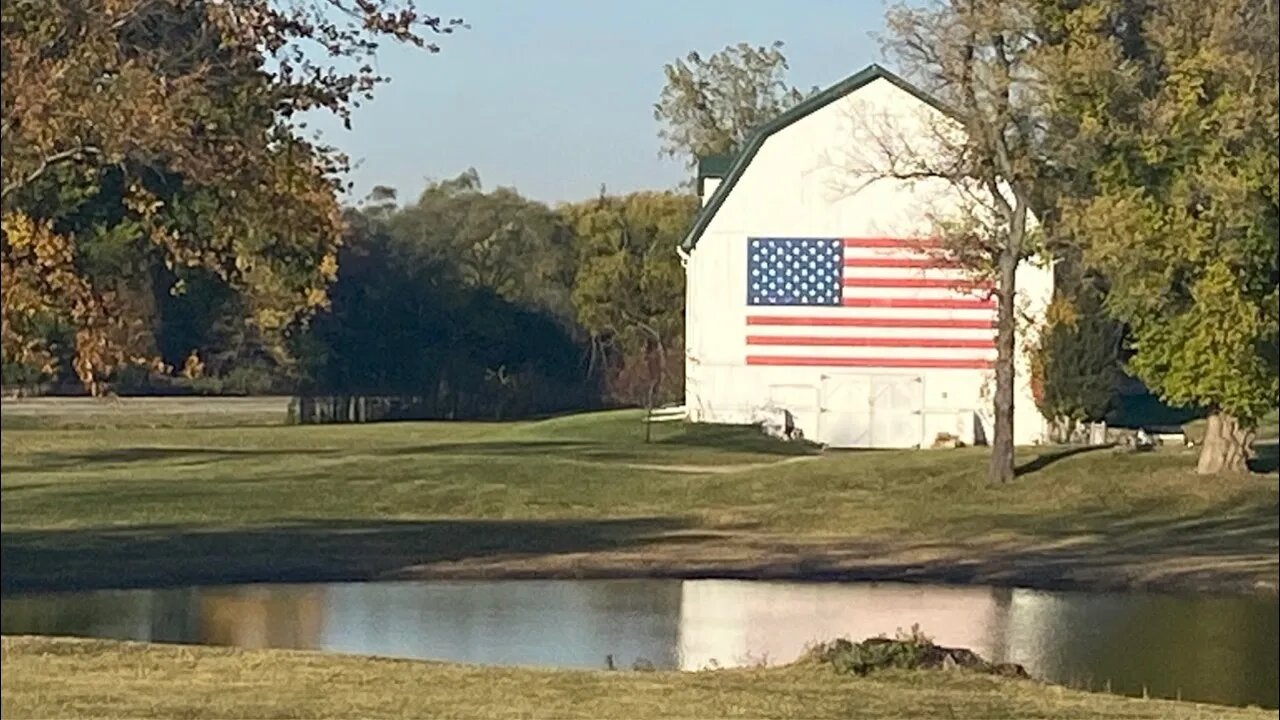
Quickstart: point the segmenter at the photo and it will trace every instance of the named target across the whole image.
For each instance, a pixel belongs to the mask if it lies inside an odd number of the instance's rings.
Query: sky
[[[658,125],[651,112],[663,84],[663,65],[696,49],[705,55],[742,40],[758,46],[781,39],[790,65],[789,82],[802,88],[829,86],[881,58],[875,34],[883,28],[884,0],[418,0],[419,9],[443,17],[462,17],[471,27],[439,38],[441,52],[433,54],[415,48],[388,45],[379,52],[377,69],[393,81],[378,88],[376,98],[355,111],[350,132],[334,119],[319,118],[311,123],[327,142],[347,153],[353,161],[351,201],[360,199],[376,184],[394,187],[404,203],[413,202],[429,181],[452,178],[474,166],[486,188],[513,186],[527,197],[550,203],[595,197],[602,184],[611,192],[672,188],[687,177],[680,162],[659,158]]]

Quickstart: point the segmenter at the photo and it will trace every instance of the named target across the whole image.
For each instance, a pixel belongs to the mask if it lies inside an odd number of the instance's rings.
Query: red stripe
[[[907,288],[944,288],[967,289],[992,289],[990,282],[959,279],[937,278],[898,278],[868,277],[845,277],[843,283],[845,287]]]
[[[846,307],[934,309],[995,309],[995,299],[962,299],[948,298],[930,299],[908,298],[889,298],[877,297],[873,298],[847,297],[842,299],[842,305]]]
[[[761,326],[808,326],[841,327],[906,328],[994,329],[995,321],[982,319],[897,318],[817,317],[795,317],[747,316],[747,324]]]
[[[958,265],[947,263],[940,259],[920,258],[882,257],[871,258],[865,257],[846,257],[844,261],[844,268],[903,268],[926,269],[959,269]]]
[[[897,238],[877,237],[875,238],[843,238],[843,244],[845,248],[886,248],[921,249],[936,248],[941,245],[937,240],[924,238]]]
[[[844,337],[804,336],[766,336],[750,335],[746,340],[748,345],[791,346],[873,347],[884,348],[938,348],[961,349],[994,349],[994,338],[980,339],[959,339],[937,338]]]
[[[764,356],[747,356],[746,365],[771,366],[879,367],[893,368],[964,369],[989,369],[993,367],[993,361],[974,359],[914,359],[892,358],[835,358]]]

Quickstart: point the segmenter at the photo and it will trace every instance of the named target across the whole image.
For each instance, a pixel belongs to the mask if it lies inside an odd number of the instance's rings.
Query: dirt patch
[[[1054,590],[1108,591],[1141,590],[1219,594],[1277,595],[1278,581],[1274,555],[1191,557],[1183,555],[1129,557],[1099,555],[1071,542],[1031,546],[1009,543],[939,544],[865,541],[808,543],[729,533],[700,533],[686,537],[674,533],[640,547],[622,550],[528,556],[487,557],[406,567],[385,576],[396,579],[674,578],[681,579],[719,578],[732,579],[908,582],[965,585],[987,585]]]

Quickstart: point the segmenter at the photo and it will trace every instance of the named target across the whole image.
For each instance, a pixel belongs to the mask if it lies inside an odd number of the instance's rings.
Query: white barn
[[[991,437],[995,304],[988,294],[958,289],[957,274],[919,250],[938,208],[966,201],[946,180],[903,182],[862,177],[847,159],[866,152],[867,140],[859,119],[873,117],[907,137],[951,121],[931,98],[887,70],[875,65],[812,97],[760,129],[735,158],[700,163],[698,184],[703,206],[679,251],[686,270],[686,411],[691,422],[749,424],[770,408],[788,410],[805,437],[835,447],[929,447],[944,433],[972,445]],[[1047,426],[1033,403],[1025,354],[1025,327],[1019,338],[1015,407],[1015,444],[1042,442]],[[1019,304],[1028,317],[1042,317],[1053,290],[1052,267],[1029,262],[1018,269]]]

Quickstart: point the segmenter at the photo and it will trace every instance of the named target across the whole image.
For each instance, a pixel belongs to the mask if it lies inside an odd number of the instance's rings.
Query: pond
[[[941,645],[969,647],[991,661],[1022,663],[1033,676],[1076,687],[1227,704],[1278,707],[1280,658],[1276,598],[1161,595],[1144,593],[1074,593],[992,588],[875,583],[807,583],[705,580],[563,580],[559,581],[399,582],[243,586],[16,595],[3,597],[0,630],[5,634],[41,634],[237,646],[307,649],[484,664],[603,668],[610,661],[621,670],[640,665],[685,670],[793,661],[810,642],[846,637],[857,640],[908,629],[914,624]]]

